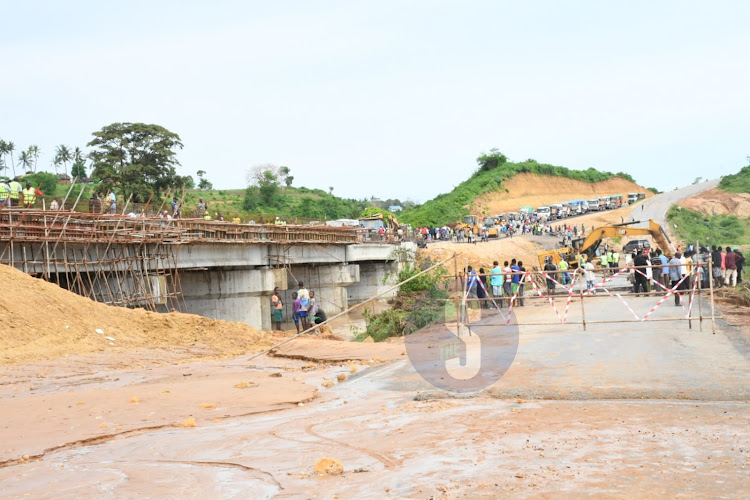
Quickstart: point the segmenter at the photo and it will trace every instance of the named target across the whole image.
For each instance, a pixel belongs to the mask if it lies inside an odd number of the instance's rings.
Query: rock
[[[374,343],[374,340],[370,335],[363,340],[364,343]]]
[[[323,387],[328,388],[332,387],[334,384],[334,382],[330,380],[324,380],[322,384]]]
[[[334,459],[328,458],[323,458],[316,462],[314,466],[314,470],[315,474],[320,475],[327,475],[332,476],[341,475],[344,471],[343,464],[339,461]]]
[[[182,427],[195,427],[198,425],[193,417],[190,417],[186,419],[179,425]]]
[[[337,375],[337,378],[338,382],[342,382],[346,380],[347,380],[347,375],[343,373],[341,373]]]

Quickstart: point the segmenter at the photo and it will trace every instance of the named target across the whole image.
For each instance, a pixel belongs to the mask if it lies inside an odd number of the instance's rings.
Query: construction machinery
[[[653,220],[649,220],[649,228],[630,227],[641,222],[640,221],[604,226],[594,229],[585,237],[574,239],[570,242],[570,246],[566,246],[538,254],[539,267],[543,267],[547,259],[551,259],[554,264],[558,265],[561,260],[566,260],[571,268],[577,267],[583,255],[588,262],[598,260],[601,253],[599,249],[602,239],[609,238],[632,236],[650,235],[656,245],[666,255],[672,255],[675,250],[668,236],[661,226]]]
[[[499,233],[496,227],[494,218],[490,217],[486,217],[480,221],[479,215],[468,215],[463,217],[463,221],[454,224],[453,229],[457,231],[461,230],[474,232],[472,233],[479,236],[485,227],[488,231],[488,238],[498,238]]]
[[[360,217],[358,220],[361,226],[362,226],[369,230],[378,230],[382,227],[386,229],[391,229],[395,231],[399,228],[399,224],[397,220],[393,215],[389,214],[385,217],[382,212],[374,215],[365,217]]]

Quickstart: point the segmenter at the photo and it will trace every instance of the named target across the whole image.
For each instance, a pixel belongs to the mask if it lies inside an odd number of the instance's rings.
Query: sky
[[[497,146],[512,162],[528,159],[579,169],[592,168],[630,173],[640,184],[664,190],[691,183],[696,177],[712,178],[740,170],[750,152],[750,2],[744,1],[511,1],[222,1],[5,1],[0,39],[0,137],[23,149],[34,143],[41,148],[40,167],[51,171],[55,145],[86,146],[93,132],[113,122],[157,123],[180,135],[185,147],[178,153],[180,175],[193,175],[203,169],[216,188],[234,189],[246,186],[246,171],[256,164],[288,165],[296,185],[333,190],[336,195],[360,199],[373,196],[423,202],[454,187],[476,170],[476,156]]]

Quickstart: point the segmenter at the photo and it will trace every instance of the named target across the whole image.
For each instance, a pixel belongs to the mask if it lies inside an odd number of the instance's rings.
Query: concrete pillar
[[[261,268],[238,270],[215,269],[204,271],[181,271],[180,278],[184,297],[188,312],[211,318],[232,321],[243,322],[257,329],[271,330],[270,296],[275,286],[286,288],[286,277],[283,270]]]
[[[395,261],[383,262],[362,262],[359,264],[360,268],[360,276],[359,282],[347,288],[348,298],[349,302],[353,304],[364,301],[390,288],[397,283],[398,270],[404,265]],[[388,299],[395,297],[397,293],[397,289],[380,297],[379,300]]]
[[[291,305],[291,292],[296,291],[298,282],[303,282],[307,289],[315,292],[317,303],[329,316],[342,311],[348,307],[347,287],[360,280],[359,265],[355,264],[339,264],[337,265],[317,265],[291,266],[291,273],[293,277],[289,276],[289,291],[285,294],[287,303]]]

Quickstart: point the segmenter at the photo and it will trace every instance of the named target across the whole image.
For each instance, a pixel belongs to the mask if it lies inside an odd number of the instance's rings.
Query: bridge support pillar
[[[263,268],[235,270],[217,269],[194,271],[181,271],[180,276],[182,291],[188,312],[211,318],[245,323],[257,329],[271,330],[270,297],[275,287],[286,288],[286,274],[282,270]]]
[[[341,264],[336,265],[315,265],[291,266],[291,274],[288,278],[288,290],[285,295],[287,301],[291,305],[291,293],[299,289],[298,282],[302,281],[307,289],[315,292],[317,305],[324,310],[329,317],[348,308],[348,300],[347,287],[360,280],[360,266],[356,264]]]

